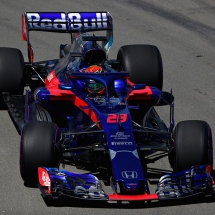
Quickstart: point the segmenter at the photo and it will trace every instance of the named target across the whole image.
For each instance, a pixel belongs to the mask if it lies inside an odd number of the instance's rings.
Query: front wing
[[[61,196],[65,196],[89,200],[121,201],[144,201],[174,199],[183,198],[193,196],[200,194],[207,196],[211,196],[214,191],[213,187],[214,181],[208,170],[210,168],[207,166],[195,166],[191,168],[180,172],[175,173],[167,174],[161,177],[159,181],[156,189],[155,194],[150,194],[146,193],[135,195],[137,194],[129,195],[116,193],[112,194],[106,194],[102,187],[100,182],[97,177],[91,174],[78,174],[55,168],[51,168],[39,167],[38,170],[39,183],[39,187],[42,193],[43,197],[49,197],[57,199]]]

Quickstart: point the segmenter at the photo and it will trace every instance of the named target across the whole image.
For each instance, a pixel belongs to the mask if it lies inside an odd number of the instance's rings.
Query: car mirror
[[[133,90],[145,89],[146,85],[147,84],[136,84],[132,86]]]
[[[70,85],[63,84],[59,84],[58,87],[58,89],[65,90],[72,90],[72,86]]]

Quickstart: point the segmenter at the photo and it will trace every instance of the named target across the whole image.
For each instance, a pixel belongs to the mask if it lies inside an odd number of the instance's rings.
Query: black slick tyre
[[[24,84],[24,59],[22,54],[20,50],[15,48],[12,48],[0,47],[0,92],[23,92]]]
[[[191,166],[200,165],[209,165],[213,166],[213,150],[211,130],[209,125],[205,121],[197,120],[189,120],[187,121],[183,121],[178,123],[176,127],[174,132],[174,136],[175,140],[174,141],[175,153],[174,170],[176,171],[180,171],[189,168],[191,168]]]
[[[59,135],[57,126],[51,122],[42,122],[34,121],[26,124],[23,128],[21,137],[20,154],[20,172],[22,178],[26,184],[36,184],[38,179],[37,176],[38,167],[42,166],[47,167],[58,167],[60,160],[60,153],[55,144],[59,139]]]
[[[141,45],[126,45],[121,47],[118,52],[117,59],[122,67],[122,69],[130,74],[130,81],[134,83],[135,84],[144,84],[158,88],[160,90],[162,90],[163,82],[163,69],[162,60],[160,52],[156,46],[150,45],[143,45],[139,44]]]

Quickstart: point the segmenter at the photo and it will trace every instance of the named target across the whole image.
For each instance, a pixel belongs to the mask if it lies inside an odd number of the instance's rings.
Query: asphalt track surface
[[[21,14],[26,11],[30,12],[55,11],[69,12],[88,11],[108,11],[113,15],[114,31],[114,44],[110,52],[109,58],[115,58],[120,47],[127,44],[152,44],[157,46],[162,54],[164,70],[164,91],[169,91],[172,87],[175,98],[175,122],[188,119],[199,119],[207,121],[210,125],[215,139],[215,89],[214,85],[215,79],[215,2],[211,0],[182,0],[178,1],[164,0],[160,1],[152,0],[122,0],[114,1],[92,0],[88,1],[84,0],[75,1],[71,0],[56,0],[48,1],[18,0],[0,0],[0,46],[20,48],[27,62],[27,50],[26,43],[21,40]],[[215,210],[215,197],[207,199],[196,198],[191,200],[157,202],[149,204],[142,203],[135,205],[127,203],[119,204],[115,202],[108,203],[75,201],[61,201],[52,205],[46,203],[41,196],[39,189],[35,188],[29,188],[24,185],[19,173],[19,137],[6,110],[0,110],[0,214],[107,214],[154,214],[213,214]],[[31,34],[32,44],[35,50],[36,60],[58,58],[59,44],[69,42],[68,35],[57,35],[49,33],[36,33]],[[149,166],[166,171],[171,170],[166,157]],[[164,121],[168,123],[169,113],[169,107],[157,108]],[[156,180],[160,175],[153,174],[150,187],[154,193]]]

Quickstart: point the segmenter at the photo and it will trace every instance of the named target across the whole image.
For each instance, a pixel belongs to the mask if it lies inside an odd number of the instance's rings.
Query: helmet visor
[[[87,84],[87,87],[90,92],[98,92],[104,88],[104,86],[102,84],[98,83],[89,83],[91,84]]]

